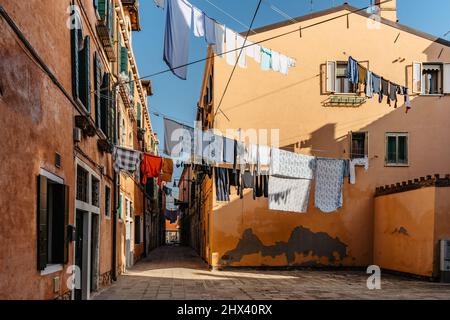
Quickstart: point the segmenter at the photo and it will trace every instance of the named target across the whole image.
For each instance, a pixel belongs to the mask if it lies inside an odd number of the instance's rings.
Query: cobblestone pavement
[[[147,259],[136,264],[131,270],[119,277],[117,282],[97,294],[94,299],[106,300],[139,299],[173,299],[177,300],[188,299],[236,299],[240,300],[259,299],[292,299],[296,300],[305,299],[450,299],[450,285],[412,279],[397,276],[382,274],[381,281],[381,290],[368,290],[366,286],[367,273],[355,271],[290,270],[285,271],[273,270],[269,271],[253,270],[209,271],[207,266],[192,249],[185,247],[172,246],[158,248],[151,253]]]

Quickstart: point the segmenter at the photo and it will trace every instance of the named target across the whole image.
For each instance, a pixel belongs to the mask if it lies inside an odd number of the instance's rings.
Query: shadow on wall
[[[290,266],[295,262],[295,254],[301,254],[305,256],[309,255],[321,258],[325,257],[331,262],[335,262],[337,257],[340,260],[347,256],[347,245],[340,241],[339,238],[331,238],[326,232],[319,232],[315,233],[308,229],[301,226],[298,226],[293,230],[288,242],[280,241],[273,245],[264,245],[258,237],[253,232],[250,228],[245,230],[240,240],[235,248],[227,252],[222,256],[222,260],[231,263],[240,262],[242,258],[246,255],[261,253],[262,256],[270,256],[273,258],[280,255],[285,254]],[[311,261],[300,264],[302,266],[317,265],[317,261]]]

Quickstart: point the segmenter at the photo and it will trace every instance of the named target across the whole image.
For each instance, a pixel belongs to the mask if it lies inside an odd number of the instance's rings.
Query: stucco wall
[[[438,189],[432,187],[410,191],[375,197],[374,245],[374,264],[386,269],[419,275],[430,277],[433,275],[434,243],[435,224],[438,225],[444,221],[438,220],[435,214],[436,210],[436,194]]]
[[[445,46],[384,24],[378,29],[367,29],[367,18],[357,15],[349,15],[349,29],[345,17],[301,31],[302,37],[296,32],[261,44],[296,59],[296,67],[290,69],[288,77],[272,71],[263,72],[252,59],[247,58],[248,67],[244,69],[237,67],[221,106],[229,121],[218,111],[213,127],[223,130],[229,128],[280,129],[280,146],[295,145],[296,152],[327,157],[348,158],[349,148],[348,131],[369,131],[369,172],[357,167],[357,185],[344,184],[344,207],[331,214],[323,213],[314,208],[314,185],[306,214],[288,213],[268,210],[267,199],[253,200],[249,193],[242,201],[234,196],[229,204],[215,204],[212,216],[212,252],[218,252],[223,263],[239,266],[331,265],[364,266],[372,263],[374,210],[373,197],[376,186],[392,183],[430,174],[448,172],[450,160],[450,149],[443,148],[449,135],[450,97],[436,96],[432,97],[412,96],[412,110],[406,115],[402,96],[397,109],[388,106],[385,101],[379,105],[376,97],[357,107],[326,107],[322,104],[328,97],[323,91],[325,81],[324,66],[327,60],[347,61],[349,55],[360,61],[369,61],[370,70],[394,82],[411,87],[411,65],[413,61],[450,61],[450,51]],[[409,167],[385,167],[385,132],[409,132]],[[214,106],[215,110],[232,69],[222,58],[214,58]],[[250,37],[251,41],[256,41],[298,29],[298,24],[267,31]],[[338,12],[299,23],[305,26],[342,14]]]

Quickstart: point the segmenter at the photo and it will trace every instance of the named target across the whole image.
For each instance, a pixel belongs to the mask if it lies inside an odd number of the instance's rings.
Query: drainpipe
[[[114,199],[113,222],[113,229],[112,252],[112,280],[117,282],[117,270],[116,266],[117,258],[117,219],[118,203],[120,188],[120,175],[114,172]],[[116,130],[114,130],[114,134],[117,133],[117,136],[113,136],[113,141],[117,144],[117,140],[120,135],[120,121],[118,115],[118,106],[116,96],[117,98],[117,87],[114,87],[114,92],[115,98],[114,100],[115,104],[114,113],[116,125]]]
[[[147,191],[146,185],[144,185],[143,188],[143,228],[142,226],[143,234],[143,245],[144,249],[143,252],[143,256],[144,258],[147,257],[147,231],[146,220],[147,222],[146,215],[146,203],[147,195],[146,191]],[[145,145],[144,147],[145,141],[145,137],[143,137],[142,144],[142,152],[145,152]]]

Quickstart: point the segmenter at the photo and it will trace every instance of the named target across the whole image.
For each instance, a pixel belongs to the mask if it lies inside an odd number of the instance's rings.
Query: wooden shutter
[[[141,127],[141,104],[139,103],[137,103],[137,125],[140,129]]]
[[[365,136],[364,149],[364,156],[369,156],[369,132],[365,132]]]
[[[79,94],[79,54],[78,49],[79,51],[78,44],[78,32],[75,28],[71,30],[71,38],[72,60],[72,90],[73,96],[75,100],[78,98]]]
[[[108,96],[109,97],[108,104],[108,136],[110,140],[110,141],[115,142],[115,90],[110,90]]]
[[[352,140],[353,135],[352,131],[350,131],[348,132],[349,148],[349,159],[353,159],[353,138]]]
[[[128,50],[127,48],[122,46],[120,50],[120,73],[124,72],[126,75],[128,72]]]
[[[37,237],[37,245],[38,265],[37,263],[38,270],[44,270],[47,264],[48,254],[48,220],[47,187],[47,178],[43,175],[38,176],[37,196],[38,200],[37,213],[37,224],[38,228]]]
[[[108,131],[108,121],[109,103],[109,99],[110,87],[109,89],[110,81],[110,74],[106,72],[103,76],[103,82],[102,80],[101,90],[102,94],[100,98],[100,114],[101,118],[100,121],[101,127],[100,127],[104,134],[108,136],[109,132]]]
[[[98,53],[96,52],[95,51],[94,58],[94,85],[95,95],[94,93],[95,101],[95,116],[96,126],[97,128],[101,128],[101,96],[107,93],[102,90],[101,68],[101,65]]]
[[[128,73],[129,81],[130,93],[134,98],[134,81],[132,72],[131,71]]]
[[[450,63],[445,63],[443,66],[443,93],[446,94],[450,94]]]
[[[105,20],[107,15],[108,9],[108,1],[106,0],[98,0],[98,12],[101,20]]]
[[[412,86],[412,92],[415,93],[422,93],[422,64],[417,62],[413,62],[412,73],[412,81],[413,79]]]
[[[69,211],[70,205],[69,207],[70,195],[70,190],[69,186],[65,185],[64,188],[64,246],[63,259],[63,263],[66,264],[68,263],[69,251],[69,236],[68,232],[69,222]]]
[[[83,104],[85,108],[89,113],[90,109],[90,40],[89,36],[86,36],[84,42],[84,47],[81,53],[80,61],[80,99]]]
[[[113,37],[114,33],[114,6],[111,2],[111,0],[108,0],[108,14],[107,23],[109,31],[110,36]]]
[[[327,61],[326,66],[326,92],[335,92],[336,76],[336,62],[334,61]]]

